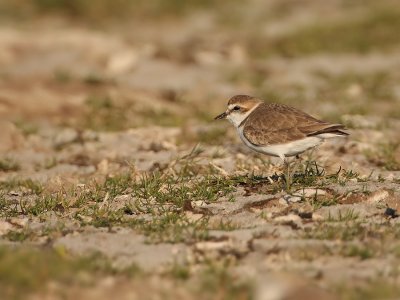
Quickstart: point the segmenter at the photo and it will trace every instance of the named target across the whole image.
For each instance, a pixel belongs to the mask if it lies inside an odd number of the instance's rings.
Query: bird
[[[278,157],[285,163],[287,158],[294,156],[298,157],[302,153],[308,150],[316,147],[326,140],[337,137],[345,137],[349,135],[345,130],[345,126],[341,124],[331,123],[317,119],[298,109],[284,104],[274,103],[267,103],[256,97],[245,95],[237,95],[229,98],[227,110],[214,118],[215,120],[228,119],[235,127],[242,142],[251,149],[257,152],[271,156]]]

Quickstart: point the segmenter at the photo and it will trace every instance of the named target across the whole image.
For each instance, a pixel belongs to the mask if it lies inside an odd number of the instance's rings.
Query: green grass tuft
[[[9,158],[5,158],[0,160],[0,172],[12,172],[19,171],[21,167],[20,166],[15,160]]]

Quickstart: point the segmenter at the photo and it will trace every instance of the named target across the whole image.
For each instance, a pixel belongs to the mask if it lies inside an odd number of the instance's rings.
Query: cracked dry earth
[[[0,27],[0,62],[2,67],[0,83],[1,142],[0,148],[0,287],[6,298],[57,299],[228,299],[395,299],[400,295],[400,173],[399,120],[393,116],[400,100],[398,83],[400,62],[396,51],[367,53],[362,55],[325,53],[312,56],[253,60],[245,43],[218,40],[219,35],[233,36],[226,28],[214,33],[213,22],[201,14],[188,26],[142,27],[147,35],[135,31],[110,34],[89,29],[45,26],[39,22],[31,28]],[[273,159],[253,153],[244,147],[229,124],[212,122],[212,117],[224,109],[226,97],[239,92],[270,96],[282,94],[285,101],[317,116],[345,123],[349,128],[350,138],[328,142],[313,152],[306,154],[290,186],[278,175],[281,169]],[[275,35],[297,28],[305,20],[288,15],[286,25],[270,21]],[[160,36],[175,36],[177,40],[160,40]],[[343,97],[348,100],[335,103],[328,100]],[[263,84],[251,76],[265,77]],[[294,101],[293,94],[308,100]],[[313,10],[324,9],[314,2]],[[199,39],[207,33],[210,41]]]

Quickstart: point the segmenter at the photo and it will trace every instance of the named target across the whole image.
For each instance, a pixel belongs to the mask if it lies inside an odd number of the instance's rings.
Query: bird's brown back
[[[302,139],[306,137],[326,133],[334,133],[348,135],[340,129],[345,129],[343,125],[339,124],[333,124],[319,120],[295,108],[285,105],[273,103],[271,104],[261,103],[249,116],[244,123],[243,134],[252,144],[259,145],[263,145],[280,144]]]

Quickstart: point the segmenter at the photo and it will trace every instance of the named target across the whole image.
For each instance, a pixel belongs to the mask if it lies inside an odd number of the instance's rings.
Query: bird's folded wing
[[[320,123],[322,124],[308,126],[306,127],[299,128],[300,130],[308,136],[314,136],[326,133],[334,133],[338,135],[348,135],[348,133],[341,131],[346,129],[344,125],[340,124]]]
[[[324,133],[338,132],[340,129],[344,129],[344,126],[339,124],[332,124],[318,120],[301,111],[287,106],[279,105],[273,106],[271,110],[270,105],[265,105],[255,114],[249,116],[244,125],[243,134],[252,144],[259,145],[281,144],[304,138],[308,136],[312,136]]]

